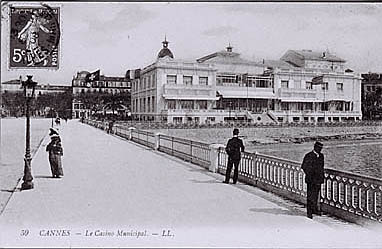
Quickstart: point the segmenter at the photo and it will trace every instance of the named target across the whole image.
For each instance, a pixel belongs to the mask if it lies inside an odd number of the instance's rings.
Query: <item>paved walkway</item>
[[[32,162],[35,188],[29,191],[15,192],[0,218],[0,247],[92,247],[96,246],[119,247],[287,247],[299,248],[318,247],[380,248],[382,244],[381,227],[367,228],[340,221],[324,216],[307,219],[303,208],[271,194],[243,184],[233,185],[222,184],[223,176],[211,173],[199,167],[148,149],[76,121],[70,121],[61,131],[64,149],[63,163],[65,176],[61,179],[55,179],[51,177],[45,146],[48,141],[44,141]]]

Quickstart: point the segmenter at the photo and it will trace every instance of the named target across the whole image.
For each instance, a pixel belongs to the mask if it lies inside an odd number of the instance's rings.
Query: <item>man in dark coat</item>
[[[321,214],[318,208],[318,202],[319,192],[321,188],[321,184],[324,183],[324,156],[321,152],[322,148],[323,148],[323,144],[317,141],[314,145],[314,149],[310,152],[305,155],[303,161],[302,166],[301,166],[305,174],[305,182],[307,185],[307,217],[311,219],[313,218],[313,214]]]
[[[233,131],[233,136],[228,142],[226,147],[226,151],[228,155],[228,159],[227,168],[225,176],[225,181],[224,179],[223,183],[229,184],[230,175],[232,170],[233,165],[234,167],[233,184],[237,184],[236,183],[238,179],[238,171],[239,165],[241,158],[241,152],[244,152],[244,147],[243,142],[239,137],[238,139],[239,129],[235,128]]]

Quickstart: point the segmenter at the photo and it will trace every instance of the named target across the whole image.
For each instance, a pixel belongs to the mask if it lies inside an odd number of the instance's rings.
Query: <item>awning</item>
[[[329,102],[327,101],[331,101],[346,102],[351,102],[352,100],[351,99],[339,98],[329,98],[325,100],[325,101]]]
[[[316,99],[305,99],[307,98],[301,99],[297,99],[293,98],[293,99],[284,98],[279,99],[282,101],[280,102],[323,102],[322,100]]]
[[[275,95],[273,92],[269,91],[254,91],[252,90],[247,92],[245,88],[244,89],[238,90],[220,90],[219,88],[218,93],[220,96],[221,94],[223,98],[241,98],[268,99],[275,99]]]
[[[193,96],[175,95],[164,95],[162,96],[166,99],[183,100],[216,100],[220,99],[218,97],[208,96]]]

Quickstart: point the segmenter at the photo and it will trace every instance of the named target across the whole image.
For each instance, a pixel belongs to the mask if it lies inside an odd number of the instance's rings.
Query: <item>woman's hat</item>
[[[50,133],[49,134],[50,136],[57,135],[58,137],[59,134],[57,130],[53,128],[50,128]]]

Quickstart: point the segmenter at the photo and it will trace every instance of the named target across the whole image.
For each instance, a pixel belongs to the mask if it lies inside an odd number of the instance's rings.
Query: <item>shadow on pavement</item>
[[[52,176],[41,175],[37,175],[39,176],[34,176],[34,178],[39,179],[52,179],[50,178],[54,179],[53,178]]]
[[[3,192],[14,193],[15,192],[19,192],[22,190],[20,188],[16,188],[14,189],[1,189],[0,191]]]
[[[271,214],[282,215],[300,216],[304,216],[303,214],[297,211],[287,210],[279,208],[251,208],[250,211],[254,212],[258,212]]]
[[[215,179],[207,180],[204,181],[200,180],[191,179],[192,182],[197,183],[209,183],[207,184],[216,183],[221,183],[221,181]]]
[[[202,168],[198,169],[189,169],[190,172],[206,172],[206,169]]]

